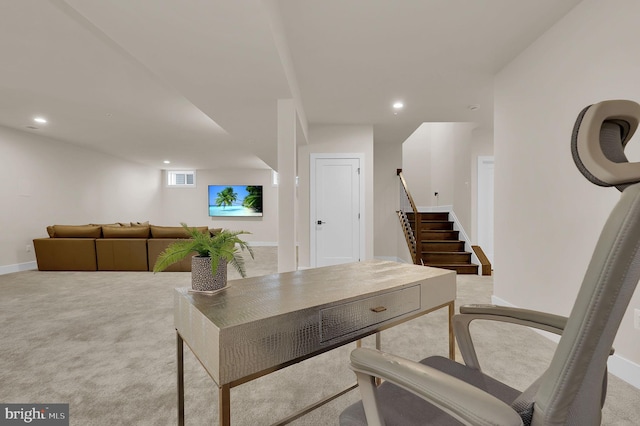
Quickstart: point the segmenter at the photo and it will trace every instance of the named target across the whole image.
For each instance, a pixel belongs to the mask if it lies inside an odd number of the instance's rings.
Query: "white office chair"
[[[577,167],[587,179],[599,186],[616,186],[622,193],[603,229],[569,318],[532,311],[487,305],[472,305],[460,308],[460,314],[454,317],[454,331],[465,365],[440,357],[427,358],[419,363],[370,349],[355,349],[351,355],[351,366],[357,376],[363,400],[347,408],[340,416],[340,426],[373,425],[580,425],[599,425],[606,392],[607,375],[606,364],[618,328],[640,277],[640,163],[629,163],[623,149],[636,129],[640,118],[640,105],[632,101],[614,100],[591,105],[579,114],[572,136],[571,149]],[[561,338],[547,371],[523,392],[511,388],[482,373],[469,335],[469,323],[477,319],[504,321],[542,329],[560,334]],[[384,378],[384,383],[377,388],[374,377]]]

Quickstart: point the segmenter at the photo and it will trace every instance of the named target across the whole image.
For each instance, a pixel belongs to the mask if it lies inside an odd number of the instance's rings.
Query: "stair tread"
[[[433,263],[429,262],[424,264],[425,266],[455,271],[457,274],[466,275],[470,274],[475,276],[478,272],[479,265],[474,264],[470,263]]]
[[[449,254],[453,253],[460,254],[471,254],[470,252],[464,251],[442,251],[426,250],[422,250],[422,253],[437,254]]]
[[[420,240],[420,243],[429,244],[457,244],[464,243],[464,241],[460,240]]]

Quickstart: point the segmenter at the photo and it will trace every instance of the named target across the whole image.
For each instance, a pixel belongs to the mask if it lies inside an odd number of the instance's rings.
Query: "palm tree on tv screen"
[[[260,213],[262,212],[262,186],[247,186],[246,190],[248,194],[243,201],[243,206],[254,210]]]
[[[227,206],[231,206],[237,199],[237,193],[235,193],[232,187],[227,187],[221,191],[217,194],[216,203],[217,207],[223,206],[223,210]]]

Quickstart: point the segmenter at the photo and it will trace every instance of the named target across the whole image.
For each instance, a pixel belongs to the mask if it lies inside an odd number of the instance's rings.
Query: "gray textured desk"
[[[451,320],[456,292],[455,272],[414,265],[375,260],[230,281],[227,288],[213,295],[191,294],[188,288],[177,288],[174,294],[174,318],[177,335],[178,381],[178,424],[184,425],[183,341],[187,344],[220,389],[220,425],[230,425],[230,389],[233,387],[440,308],[449,307],[450,358],[454,356]]]

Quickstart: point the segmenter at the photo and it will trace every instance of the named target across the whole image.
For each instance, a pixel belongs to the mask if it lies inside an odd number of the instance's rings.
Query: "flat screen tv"
[[[208,185],[208,202],[209,216],[216,217],[259,217],[263,216],[263,198],[262,186],[252,185]]]

